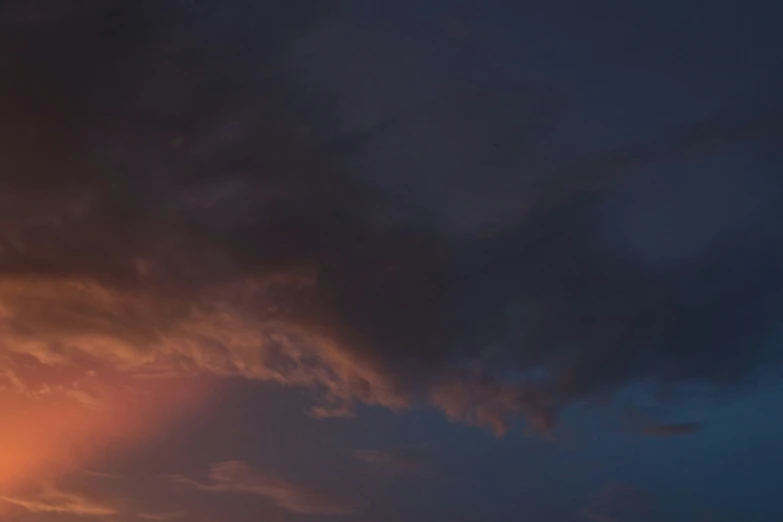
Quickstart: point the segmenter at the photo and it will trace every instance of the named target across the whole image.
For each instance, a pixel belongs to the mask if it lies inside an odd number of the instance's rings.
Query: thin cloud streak
[[[1,496],[0,500],[26,510],[32,513],[49,513],[93,517],[104,517],[118,514],[117,506],[84,495],[60,490],[50,486],[45,486],[40,493],[27,496]]]
[[[325,493],[305,485],[289,481],[285,479],[264,473],[241,461],[228,461],[214,464],[209,475],[212,483],[203,483],[183,476],[170,476],[169,479],[177,483],[204,491],[223,493],[232,493],[261,496],[266,498],[276,505],[293,513],[309,515],[347,515],[356,513],[357,506],[334,499]]]

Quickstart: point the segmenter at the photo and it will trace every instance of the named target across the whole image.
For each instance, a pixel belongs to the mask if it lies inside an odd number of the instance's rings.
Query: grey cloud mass
[[[291,61],[293,43],[319,22],[329,23],[320,2],[298,1],[288,7],[238,0],[208,5],[200,2],[120,3],[81,0],[66,7],[57,2],[5,2],[2,7],[0,115],[0,346],[12,359],[28,355],[52,367],[79,360],[136,373],[203,373],[239,376],[316,390],[319,416],[346,414],[359,402],[399,409],[415,404],[435,405],[451,418],[505,433],[510,418],[519,414],[542,431],[550,430],[563,407],[641,380],[657,387],[697,383],[721,388],[747,382],[777,358],[783,288],[783,231],[783,183],[780,170],[781,117],[726,119],[670,132],[649,143],[628,143],[587,156],[564,153],[554,168],[543,168],[533,156],[568,114],[528,115],[524,100],[539,91],[519,89],[494,97],[491,85],[442,91],[443,110],[412,112],[393,124],[347,135],[340,127],[334,86],[316,84]],[[255,477],[253,487],[290,510],[322,512]],[[217,487],[230,488],[251,473],[236,463],[214,470]],[[396,173],[369,171],[385,155],[400,159]],[[9,364],[0,367],[0,386],[23,386]],[[73,399],[93,400],[71,389]]]

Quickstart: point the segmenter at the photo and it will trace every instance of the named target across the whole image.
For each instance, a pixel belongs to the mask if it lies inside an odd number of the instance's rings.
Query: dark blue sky
[[[772,1],[551,2],[539,5],[513,1],[271,2],[245,0],[126,3],[97,0],[0,2],[0,412],[0,518],[22,522],[133,521],[580,522],[762,522],[783,520],[780,348],[783,295],[783,178],[780,148],[783,131],[783,7]]]

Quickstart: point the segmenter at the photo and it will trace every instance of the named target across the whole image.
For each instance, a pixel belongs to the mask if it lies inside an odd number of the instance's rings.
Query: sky
[[[18,522],[769,522],[783,519],[783,436],[781,358],[783,294],[783,40],[778,27],[783,8],[775,1],[532,2],[451,0],[385,1],[4,0],[0,10],[0,520]]]

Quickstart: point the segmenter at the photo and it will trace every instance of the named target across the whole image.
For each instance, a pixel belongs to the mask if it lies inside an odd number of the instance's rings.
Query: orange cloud
[[[118,289],[86,279],[32,278],[0,278],[0,411],[4,412],[0,432],[0,495],[8,494],[25,485],[81,466],[117,446],[131,444],[151,435],[205,398],[205,381],[197,376],[232,376],[324,390],[327,399],[325,408],[345,408],[355,399],[395,406],[400,399],[390,392],[381,375],[345,356],[332,344],[288,323],[257,317],[252,306],[264,290],[263,283],[243,281],[226,287],[206,289],[198,295],[178,296],[159,291]]]
[[[317,390],[322,400],[311,412],[318,417],[349,414],[357,401],[398,409],[407,407],[413,399],[382,364],[301,325],[267,312],[268,280],[246,278],[179,292],[152,284],[118,288],[89,278],[33,277],[0,277],[0,409],[5,413],[0,432],[0,446],[7,450],[0,460],[0,494],[53,474],[79,467],[113,448],[139,441],[203,399],[205,390],[197,376],[237,377]],[[452,419],[490,428],[499,436],[507,430],[507,417],[520,412],[520,404],[530,402],[526,394],[512,387],[494,387],[457,379],[433,387],[423,399],[442,409]]]
[[[81,516],[93,516],[100,517],[118,514],[117,508],[109,503],[98,500],[85,495],[60,490],[50,486],[46,486],[36,494],[25,496],[0,496],[0,501],[34,513],[46,513],[65,514]]]
[[[209,375],[223,377],[234,376],[292,386],[321,389],[326,400],[313,411],[320,417],[350,410],[355,401],[400,408],[408,405],[408,399],[396,389],[392,380],[383,371],[321,335],[293,322],[283,320],[268,311],[267,287],[279,280],[280,275],[262,279],[242,279],[178,294],[150,285],[140,289],[114,288],[87,278],[79,279],[35,277],[0,279],[0,347],[7,356],[5,364],[0,358],[0,386],[24,394],[40,394],[41,389],[28,389],[25,378],[9,361],[21,357],[36,362],[39,375],[35,377],[51,390],[55,381],[71,399],[93,410],[102,408],[100,397],[84,389],[71,386],[70,381],[98,368],[112,373],[117,378]]]

